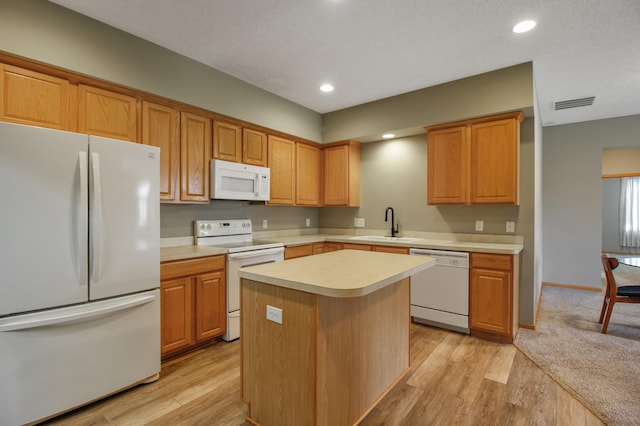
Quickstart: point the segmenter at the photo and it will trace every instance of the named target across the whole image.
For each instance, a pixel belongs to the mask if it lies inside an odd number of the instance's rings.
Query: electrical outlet
[[[266,308],[266,319],[273,322],[280,324],[282,324],[282,316],[283,312],[282,309],[267,305]]]
[[[306,218],[306,227],[310,227],[310,218]]]
[[[482,232],[483,230],[483,221],[481,220],[476,220],[475,223],[475,231]]]
[[[365,226],[365,219],[363,218],[354,218],[354,227],[360,228],[364,228]]]
[[[263,226],[262,224],[263,229],[267,229],[268,227],[268,221],[267,219],[263,219]]]
[[[511,233],[515,232],[515,222],[513,221],[506,221],[506,232]]]

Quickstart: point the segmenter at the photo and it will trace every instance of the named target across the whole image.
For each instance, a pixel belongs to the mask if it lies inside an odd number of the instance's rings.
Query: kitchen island
[[[386,253],[343,250],[307,257],[240,269],[241,284],[241,397],[248,405],[248,422],[261,425],[351,425],[360,421],[409,369],[409,306],[410,276],[434,265],[434,259]]]

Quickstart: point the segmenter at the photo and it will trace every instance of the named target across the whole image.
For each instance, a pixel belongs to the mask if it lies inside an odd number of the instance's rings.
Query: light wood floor
[[[596,417],[530,361],[512,345],[497,344],[472,337],[413,323],[411,330],[412,340],[411,349],[412,369],[370,413],[364,421],[365,425],[602,425]],[[246,407],[240,400],[240,371],[239,340],[231,343],[221,342],[162,364],[161,379],[154,383],[137,387],[51,420],[47,424],[70,425],[249,425],[245,421]]]

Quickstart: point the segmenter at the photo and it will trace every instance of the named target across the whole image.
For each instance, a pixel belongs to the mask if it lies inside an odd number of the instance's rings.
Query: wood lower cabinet
[[[326,145],[323,150],[324,154],[324,205],[331,206],[359,206],[360,198],[360,143],[352,141],[345,141]]]
[[[470,253],[470,292],[469,296],[471,333],[488,339],[509,343],[513,342],[518,326],[519,282],[519,255],[513,255],[475,253]]]
[[[409,253],[409,248],[405,247],[393,246],[383,246],[375,245],[373,246],[372,247],[372,251],[400,254],[404,254],[408,255]]]
[[[342,243],[342,248],[346,250],[356,250],[371,251],[373,246],[366,244],[346,243]]]
[[[78,114],[78,132],[122,140],[136,142],[137,138],[137,99],[131,96],[126,95],[86,85],[80,84],[78,88],[79,105]]]
[[[226,327],[226,262],[225,255],[220,255],[179,261],[163,262],[161,267],[161,352],[163,357],[187,350],[224,334]]]
[[[290,259],[307,256],[315,254],[313,248],[313,244],[302,244],[304,245],[290,246],[285,247],[285,252],[284,256],[285,260]]]
[[[324,245],[324,252],[329,252],[341,250],[343,249],[343,244],[338,242],[325,242]]]
[[[64,79],[18,67],[0,63],[0,120],[10,122],[62,130],[71,130],[69,118],[70,106],[70,88],[69,81]]]
[[[519,147],[520,143],[519,124],[524,118],[521,112],[510,113],[459,122],[426,127],[427,135],[427,203],[431,205],[447,204],[519,204]]]

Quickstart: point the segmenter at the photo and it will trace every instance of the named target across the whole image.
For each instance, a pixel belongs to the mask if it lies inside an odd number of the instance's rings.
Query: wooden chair
[[[602,254],[602,262],[606,279],[606,286],[602,309],[600,314],[599,323],[603,324],[601,332],[606,334],[611,314],[615,303],[640,303],[640,285],[631,285],[618,287],[616,284],[613,271],[618,265],[618,260],[614,257],[610,257],[606,254]]]

